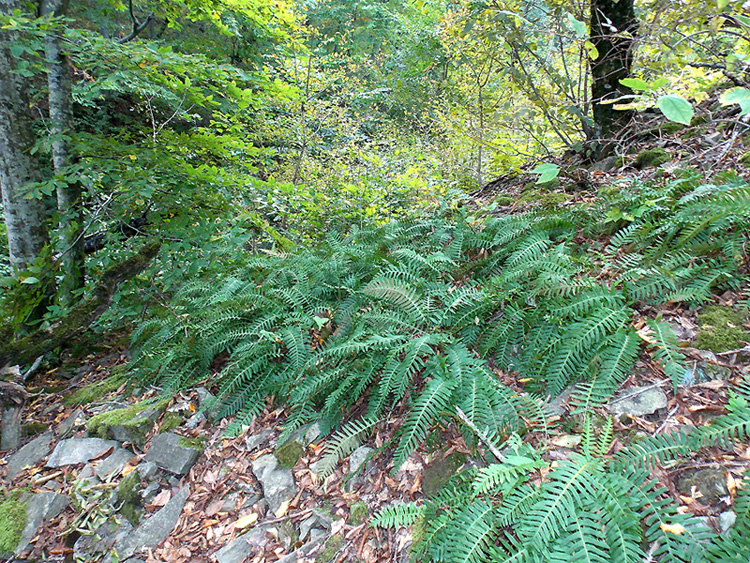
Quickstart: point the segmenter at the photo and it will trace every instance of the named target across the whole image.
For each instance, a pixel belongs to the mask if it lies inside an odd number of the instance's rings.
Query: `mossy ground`
[[[125,379],[122,374],[118,373],[100,382],[96,382],[85,386],[64,398],[63,403],[70,406],[76,406],[89,404],[101,398],[107,394],[113,392],[126,383]]]
[[[132,471],[119,484],[117,490],[117,502],[121,503],[120,512],[133,526],[137,526],[140,518],[140,497],[139,493],[140,477],[138,471]]]
[[[324,549],[316,556],[315,563],[326,563],[334,558],[344,545],[344,538],[339,534],[332,536],[326,541]]]
[[[8,556],[13,553],[19,542],[26,522],[26,504],[20,501],[22,491],[12,491],[8,494],[7,492],[0,489],[6,498],[0,504],[0,557]]]
[[[742,326],[745,319],[741,314],[729,307],[717,306],[704,307],[698,316],[699,331],[696,339],[697,348],[719,352],[723,352],[743,347],[742,342],[750,341],[750,333]]]
[[[369,514],[369,510],[367,504],[361,500],[354,503],[349,507],[350,514],[349,521],[349,525],[356,526],[360,524],[366,519]]]
[[[493,202],[499,206],[508,206],[513,204],[517,199],[510,196],[501,195],[494,198]]]

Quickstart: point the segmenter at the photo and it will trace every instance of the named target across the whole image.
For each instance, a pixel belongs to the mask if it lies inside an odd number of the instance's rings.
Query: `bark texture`
[[[30,105],[18,75],[13,73],[16,61],[9,48],[17,38],[14,33],[0,30],[0,181],[9,248],[10,260],[14,276],[28,268],[49,242],[44,205],[42,199],[30,199],[25,197],[24,189],[29,183],[41,180],[39,163],[31,152],[35,141],[30,116]],[[8,15],[21,6],[19,0],[0,0],[0,13]]]
[[[61,177],[65,172],[66,167],[78,161],[69,141],[73,126],[72,95],[72,67],[70,61],[62,49],[59,29],[52,28],[45,38],[45,51],[48,69],[48,96],[52,151],[55,174]],[[62,281],[58,289],[59,300],[64,305],[70,305],[74,298],[74,291],[84,286],[84,248],[82,202],[82,188],[79,182],[67,179],[67,182],[58,182],[56,191],[57,203],[60,219],[60,244]],[[67,0],[41,0],[38,10],[43,17],[63,16],[67,7]]]
[[[603,103],[633,92],[630,89],[620,84],[620,80],[629,76],[633,58],[634,39],[639,26],[634,11],[634,0],[591,0],[590,39],[598,51],[598,57],[591,62],[593,115],[595,124],[601,137],[609,137],[616,125],[624,125],[631,117],[631,112],[614,110],[611,104]]]

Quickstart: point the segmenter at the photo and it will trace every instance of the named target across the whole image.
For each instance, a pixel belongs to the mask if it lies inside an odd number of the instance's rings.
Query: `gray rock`
[[[222,548],[214,555],[218,563],[242,563],[248,556],[259,552],[266,540],[266,531],[265,527],[261,526],[253,529],[247,533],[240,536]]]
[[[719,528],[722,534],[728,534],[731,529],[735,525],[737,518],[736,513],[732,510],[721,513],[718,518],[718,522]]]
[[[549,414],[560,416],[565,414],[568,410],[564,404],[567,402],[571,395],[575,385],[571,385],[560,394],[547,404],[546,409]]]
[[[659,387],[632,387],[619,392],[611,402],[609,409],[612,414],[617,415],[627,414],[637,416],[642,416],[655,413],[659,409],[666,408],[667,404],[667,396]]]
[[[199,407],[205,407],[207,403],[214,399],[214,396],[208,390],[203,387],[199,387],[195,389],[198,396],[199,402]]]
[[[142,479],[147,481],[151,479],[155,476],[158,471],[158,467],[156,463],[149,461],[143,461],[138,465],[136,469],[139,473]]]
[[[53,435],[50,431],[39,436],[25,445],[9,459],[5,479],[9,481],[25,468],[34,465],[51,452],[50,443]]]
[[[27,520],[18,545],[15,551],[16,556],[29,547],[31,541],[37,533],[43,521],[48,521],[57,516],[64,509],[68,506],[69,500],[67,496],[52,492],[41,492],[33,495],[29,500],[26,507],[27,515]]]
[[[119,449],[120,444],[115,441],[96,438],[71,438],[59,442],[55,448],[46,465],[47,467],[56,468],[81,463],[85,463],[101,455],[110,448]]]
[[[124,448],[120,448],[116,450],[109,456],[98,464],[94,469],[95,475],[101,479],[105,479],[113,474],[120,473],[134,454],[130,451]]]
[[[271,510],[276,513],[283,503],[293,499],[297,490],[292,471],[281,466],[276,457],[272,454],[267,454],[257,459],[252,462],[252,469],[255,476],[261,484],[265,498],[268,502]]]
[[[77,561],[106,561],[106,556],[110,553],[112,548],[115,543],[122,540],[127,536],[131,534],[134,528],[126,519],[112,518],[96,529],[96,533],[91,535],[81,535],[74,545],[74,555]],[[134,559],[129,559],[127,563],[134,563]]]
[[[373,448],[366,446],[360,446],[352,452],[350,456],[349,463],[349,473],[350,475],[358,472],[367,459],[370,454],[374,452]]]
[[[248,451],[251,451],[262,445],[269,445],[270,439],[273,435],[273,431],[270,429],[266,429],[255,435],[248,436],[245,440],[245,444]]]
[[[733,374],[730,368],[709,362],[702,362],[702,361],[697,364],[697,369],[702,371],[704,375],[703,379],[704,381],[717,380],[730,380]]]
[[[185,425],[186,428],[191,429],[196,429],[199,424],[207,419],[203,412],[198,412],[189,419]]]
[[[299,526],[299,541],[304,542],[311,536],[313,531],[318,530],[323,531],[329,527],[319,519],[316,515],[313,515],[302,521]]]
[[[304,445],[308,446],[320,438],[322,434],[320,424],[316,422],[309,425],[306,430],[304,434]]]
[[[74,431],[76,427],[83,426],[85,423],[86,418],[83,409],[78,408],[72,413],[62,422],[57,426],[56,433],[59,439],[64,439],[70,436]]]
[[[615,168],[618,161],[618,156],[609,156],[595,163],[589,167],[589,171],[607,172]]]
[[[155,548],[171,534],[178,520],[190,492],[189,487],[185,486],[181,489],[157,512],[140,524],[133,533],[115,543],[114,547],[121,561],[143,549]]]
[[[165,470],[178,475],[183,475],[187,473],[197,460],[201,452],[194,448],[184,447],[179,444],[180,440],[180,436],[174,433],[170,432],[169,433],[159,434],[153,438],[145,459],[154,463]]]
[[[150,483],[147,487],[140,492],[140,496],[143,504],[147,504],[153,499],[154,499],[159,492],[161,488],[159,484],[154,482],[155,483]]]

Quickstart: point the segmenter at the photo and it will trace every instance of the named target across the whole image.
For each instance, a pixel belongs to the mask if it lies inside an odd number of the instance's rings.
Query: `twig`
[[[25,383],[30,376],[32,374],[37,370],[42,361],[43,357],[43,355],[40,356],[36,358],[36,359],[30,368],[23,375],[23,380]]]
[[[457,415],[461,421],[465,423],[479,438],[488,448],[498,461],[503,461],[505,457],[496,447],[483,432],[479,430],[476,426],[464,413],[459,407],[456,407]]]
[[[665,384],[671,382],[668,380],[664,380],[660,382],[649,386],[647,386],[642,388],[637,391],[633,392],[629,394],[618,398],[610,402],[610,404],[614,404],[622,401],[629,398],[637,396],[650,389],[660,387]]]
[[[668,414],[666,418],[660,426],[655,432],[654,435],[658,435],[666,426],[666,425],[669,420],[675,413],[678,409],[678,406],[675,406]]]

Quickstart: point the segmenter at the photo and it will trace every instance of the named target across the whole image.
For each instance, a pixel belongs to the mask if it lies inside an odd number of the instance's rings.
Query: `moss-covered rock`
[[[0,504],[0,557],[10,557],[18,545],[25,525],[27,516],[25,503],[21,501],[22,491],[18,490],[9,492],[1,491],[6,498]]]
[[[192,449],[197,450],[202,452],[205,448],[207,440],[206,436],[199,436],[191,438],[190,437],[180,436],[178,440],[178,444],[180,447]]]
[[[144,401],[125,408],[112,410],[96,415],[87,421],[86,426],[89,435],[101,438],[111,438],[122,441],[129,441],[139,445],[143,444],[148,433],[154,427],[156,420],[166,407],[171,399],[163,399],[158,402]]]
[[[100,382],[96,382],[85,386],[73,393],[63,399],[63,404],[76,406],[89,404],[101,398],[107,394],[115,391],[125,383],[125,379],[120,372]]]
[[[318,554],[315,559],[316,563],[327,563],[335,558],[344,545],[344,538],[339,534],[332,536],[327,540],[323,549]]]
[[[134,526],[138,525],[140,518],[141,507],[140,488],[140,475],[138,471],[132,471],[119,484],[117,490],[117,501],[120,506],[119,512]]]
[[[428,497],[434,496],[447,484],[450,479],[467,460],[467,455],[458,452],[454,452],[442,460],[439,459],[434,461],[426,467],[423,473],[422,490],[424,494]]]
[[[33,422],[22,425],[22,436],[27,437],[35,436],[47,430],[48,426],[47,424],[39,422]]]
[[[742,326],[745,319],[742,315],[730,307],[718,306],[710,306],[704,308],[698,315],[699,330],[696,340],[698,348],[719,352],[742,348],[742,341],[750,341],[750,333]]]
[[[664,122],[659,127],[659,132],[664,135],[672,135],[680,131],[685,128],[685,125],[680,123],[674,122]]]
[[[647,149],[638,153],[635,159],[635,166],[641,169],[643,168],[657,167],[671,160],[671,158],[667,152],[662,148],[658,148]]]
[[[282,466],[289,469],[293,468],[296,464],[298,459],[304,452],[304,448],[301,443],[295,440],[292,440],[276,448],[275,455]]]
[[[506,195],[501,195],[494,198],[493,203],[499,206],[509,206],[513,204],[517,199]]]
[[[161,433],[168,432],[177,428],[183,423],[184,419],[182,415],[176,412],[168,412],[163,415],[158,432]]]
[[[369,510],[367,504],[363,501],[360,500],[352,504],[349,508],[350,514],[348,523],[353,526],[356,526],[360,524],[367,518],[369,514]]]

